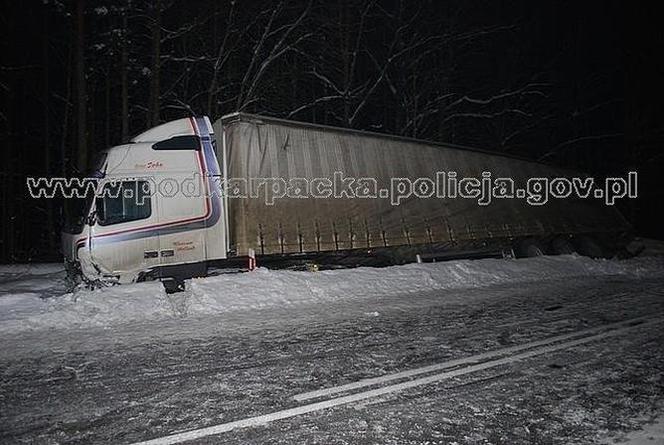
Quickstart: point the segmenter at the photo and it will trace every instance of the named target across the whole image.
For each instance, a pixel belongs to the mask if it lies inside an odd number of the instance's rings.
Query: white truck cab
[[[79,266],[83,277],[91,281],[100,280],[124,283],[151,278],[183,278],[206,274],[206,261],[226,258],[226,239],[221,192],[221,173],[216,151],[212,125],[207,117],[176,120],[151,129],[133,138],[130,143],[110,148],[99,168],[100,172],[96,195],[86,210],[78,233],[63,233],[63,252],[67,263]]]

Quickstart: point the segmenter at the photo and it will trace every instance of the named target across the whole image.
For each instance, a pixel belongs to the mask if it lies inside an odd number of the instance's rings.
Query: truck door
[[[125,180],[107,180],[100,184],[101,194],[96,198],[94,223],[90,228],[90,240],[89,245],[91,261],[101,274],[119,278],[121,282],[134,281],[140,274],[160,264],[159,251],[159,234],[153,227],[159,224],[158,200],[152,197],[154,192],[149,181],[132,179]]]
[[[205,221],[208,210],[207,199],[202,176],[198,173],[185,173],[173,172],[166,178],[160,180],[158,193],[159,201],[160,234],[159,243],[160,264],[164,270],[164,276],[170,276],[168,271],[174,271],[173,276],[185,275],[198,274],[195,272],[183,272],[186,267],[192,268],[197,263],[201,264],[206,260],[205,227]],[[195,152],[189,152],[189,156],[197,156]]]

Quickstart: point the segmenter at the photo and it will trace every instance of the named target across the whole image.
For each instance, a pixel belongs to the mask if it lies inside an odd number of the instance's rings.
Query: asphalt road
[[[266,444],[312,443],[329,444],[379,443],[384,444],[553,444],[596,443],[601,439],[616,440],[664,411],[664,281],[602,277],[407,295],[386,299],[288,309],[256,311],[202,320],[183,320],[160,325],[126,326],[116,331],[100,330],[72,331],[2,339],[0,362],[0,443],[134,443],[158,438],[154,443],[178,443],[192,437],[191,443]],[[344,391],[335,387],[382,376],[387,379]],[[318,398],[306,398],[305,392],[334,388]],[[413,375],[392,378],[392,374],[413,370]],[[463,292],[463,300],[445,297]],[[429,372],[420,368],[440,364]],[[190,436],[171,436],[190,430]]]

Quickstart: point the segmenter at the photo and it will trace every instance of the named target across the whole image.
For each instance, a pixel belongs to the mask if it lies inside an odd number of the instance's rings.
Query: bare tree
[[[150,21],[150,25],[152,41],[152,62],[150,72],[150,90],[148,110],[148,121],[150,126],[154,126],[160,123],[160,76],[161,58],[162,30],[161,20],[162,12],[162,4],[161,0],[154,0],[152,7],[152,15]]]
[[[287,10],[283,1],[273,7],[259,37],[253,46],[251,58],[244,72],[236,103],[236,110],[244,110],[253,103],[257,102],[260,98],[258,89],[261,83],[271,67],[275,65],[284,55],[291,51],[295,51],[300,43],[310,37],[312,33],[302,32],[302,25],[310,12],[312,4],[310,0],[301,13],[293,20],[280,25],[279,18]]]
[[[76,124],[77,132],[77,167],[79,171],[83,172],[87,168],[88,156],[87,133],[87,86],[85,56],[84,52],[85,48],[85,0],[77,0],[76,5],[76,49],[75,53],[76,79],[76,96],[77,118]]]
[[[131,0],[127,0],[125,7],[121,9],[120,54],[120,64],[119,69],[120,73],[121,93],[121,105],[120,109],[121,119],[121,141],[126,142],[129,138],[129,87],[128,83],[129,57],[129,28],[128,19],[131,6]]]

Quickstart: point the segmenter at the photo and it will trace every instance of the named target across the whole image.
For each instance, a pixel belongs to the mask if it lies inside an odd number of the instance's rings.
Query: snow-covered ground
[[[660,445],[664,444],[664,413],[654,418],[646,419],[646,423],[643,425],[643,429],[621,434],[614,434],[609,437],[604,437],[600,445]]]
[[[596,260],[575,256],[512,260],[481,260],[317,272],[259,271],[189,280],[186,292],[167,296],[158,282],[67,293],[60,265],[0,266],[0,443],[134,443],[186,431],[199,431],[198,439],[190,443],[285,444],[295,443],[526,444],[659,443],[664,391],[664,257],[642,256],[628,260]],[[270,422],[258,428],[237,428],[222,434],[206,433],[206,429],[301,410],[312,400],[299,401],[300,395],[368,380],[386,382],[353,390],[351,396],[388,388],[391,392],[340,405],[345,393],[332,393],[321,400],[333,407]],[[422,370],[448,363],[461,363],[451,370],[456,376],[392,392],[391,386],[436,376]],[[406,380],[388,380],[393,376],[420,371]]]
[[[616,276],[634,278],[664,276],[664,259],[660,257],[642,257],[625,260],[597,260],[573,255],[512,260],[490,259],[418,264],[381,268],[362,268],[315,272],[275,271],[262,268],[250,273],[227,274],[187,281],[187,292],[170,295],[165,293],[161,284],[154,282],[109,287],[94,290],[82,289],[67,294],[64,283],[64,272],[58,264],[18,265],[0,266],[0,335],[9,335],[27,331],[92,327],[110,327],[123,324],[212,316],[231,312],[290,307],[347,300],[354,301],[379,297],[386,298],[398,295],[417,294],[438,290],[481,288],[505,283],[518,284],[565,278]],[[467,299],[466,295],[459,293],[446,298]]]

